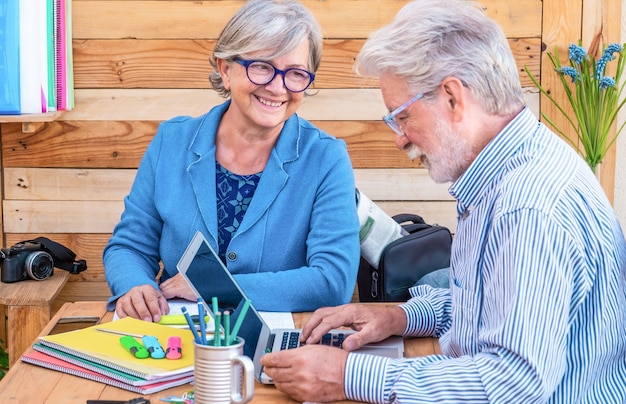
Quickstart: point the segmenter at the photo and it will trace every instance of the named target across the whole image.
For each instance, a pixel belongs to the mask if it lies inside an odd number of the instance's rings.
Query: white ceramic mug
[[[251,360],[243,354],[244,340],[238,337],[234,343],[228,346],[214,346],[212,340],[208,341],[206,345],[194,342],[194,404],[240,404],[247,403],[252,400],[254,393],[254,366]]]

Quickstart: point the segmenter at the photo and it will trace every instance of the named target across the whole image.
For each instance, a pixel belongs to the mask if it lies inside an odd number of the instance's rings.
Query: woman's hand
[[[182,298],[193,302],[197,301],[197,297],[191,288],[185,280],[180,273],[173,277],[168,279],[160,284],[160,288],[163,295],[166,299],[178,298]]]
[[[131,289],[124,295],[117,300],[115,313],[121,318],[129,316],[135,318],[147,321],[156,322],[160,321],[161,315],[169,313],[169,308],[167,300],[161,292],[150,285],[141,285]]]

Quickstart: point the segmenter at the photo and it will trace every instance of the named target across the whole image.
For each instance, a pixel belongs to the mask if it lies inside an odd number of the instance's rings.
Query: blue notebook
[[[0,0],[0,115],[17,115],[21,113],[20,100],[20,60],[19,37],[19,0]]]

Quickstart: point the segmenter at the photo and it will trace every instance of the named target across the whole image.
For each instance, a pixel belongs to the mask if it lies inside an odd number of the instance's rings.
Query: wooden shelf
[[[0,123],[19,122],[48,122],[56,120],[64,111],[57,111],[55,112],[44,113],[38,114],[31,114],[9,115],[0,115]]]
[[[0,115],[0,123],[16,123],[14,122],[22,123],[22,133],[33,133],[40,127],[42,123],[47,122],[51,122],[56,120],[62,115],[63,111],[57,111],[55,112],[44,113],[38,114],[31,114],[9,115]]]

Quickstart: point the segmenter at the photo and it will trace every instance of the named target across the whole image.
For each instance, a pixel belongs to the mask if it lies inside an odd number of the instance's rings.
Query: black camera
[[[30,279],[39,280],[43,280],[53,275],[54,267],[54,262],[52,256],[42,247],[40,243],[34,242],[26,241],[14,245],[8,249],[2,249],[0,252],[0,258],[2,261],[0,276],[2,282],[9,283]]]
[[[45,237],[38,237],[32,240],[19,242],[8,249],[0,249],[0,259],[1,265],[0,280],[5,283],[11,283],[29,279],[40,280],[44,280],[53,275],[54,267],[62,269],[74,274],[78,274],[87,269],[87,264],[85,260],[76,260],[76,254],[68,248]]]

